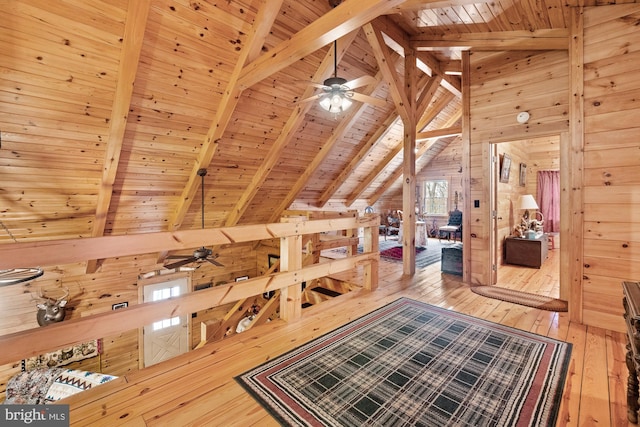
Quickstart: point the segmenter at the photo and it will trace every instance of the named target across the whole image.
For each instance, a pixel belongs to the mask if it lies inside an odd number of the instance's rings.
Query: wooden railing
[[[164,318],[187,314],[234,302],[270,291],[280,291],[280,317],[285,320],[293,320],[301,316],[301,283],[363,266],[363,288],[374,290],[378,283],[378,234],[379,216],[367,215],[363,217],[315,220],[289,217],[288,222],[172,232],[21,243],[0,246],[0,270],[22,266],[24,259],[43,267],[89,260],[193,248],[201,246],[220,245],[280,238],[280,272],[214,287],[167,300],[140,304],[126,308],[19,332],[0,337],[0,364],[9,363],[97,338],[114,335],[149,324]],[[358,229],[363,228],[364,253],[303,267],[302,236],[317,233]]]

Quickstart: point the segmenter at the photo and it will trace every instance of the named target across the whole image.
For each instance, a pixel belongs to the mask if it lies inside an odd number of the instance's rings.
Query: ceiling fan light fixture
[[[328,95],[321,98],[319,102],[320,107],[327,111],[331,113],[338,113],[342,112],[346,110],[352,105],[352,101],[349,100],[344,94],[339,91],[331,91]]]

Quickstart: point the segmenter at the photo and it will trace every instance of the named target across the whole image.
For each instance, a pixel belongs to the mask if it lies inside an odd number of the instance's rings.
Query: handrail
[[[195,246],[203,245],[207,236],[215,235],[234,242],[239,242],[262,239],[265,230],[269,230],[269,238],[282,237],[281,261],[288,257],[303,257],[302,251],[297,254],[287,250],[287,242],[293,237],[310,233],[363,227],[365,253],[337,260],[315,264],[290,271],[283,271],[242,281],[221,285],[161,301],[139,304],[121,309],[70,320],[38,328],[17,332],[0,337],[0,364],[11,363],[24,358],[67,347],[93,339],[113,335],[149,324],[159,319],[191,313],[233,302],[269,291],[293,289],[299,289],[301,283],[361,266],[365,267],[365,289],[375,289],[377,285],[379,255],[377,243],[378,217],[373,214],[358,218],[353,218],[295,222],[236,227],[208,230],[197,230],[192,237],[190,232],[181,232],[183,236],[189,235],[189,242]],[[50,251],[67,252],[66,262],[77,257],[77,251],[88,248],[86,241],[100,246],[105,238],[75,239],[65,251],[60,250],[61,241],[39,242],[44,253],[41,259],[52,259]],[[118,245],[137,240],[149,239],[151,243],[137,244],[136,248],[151,252],[158,252],[157,242],[177,233],[151,233],[144,235],[118,236]],[[113,248],[98,247],[85,252],[84,259],[108,258]],[[0,245],[0,260],[11,251],[4,247],[33,247],[34,243]],[[292,304],[283,297],[280,304]],[[289,259],[287,265],[297,265]]]

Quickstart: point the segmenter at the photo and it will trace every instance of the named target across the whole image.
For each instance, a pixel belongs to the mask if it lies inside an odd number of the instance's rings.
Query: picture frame
[[[519,178],[519,185],[522,186],[526,186],[526,179],[527,169],[527,165],[523,163],[520,163]]]
[[[509,181],[511,162],[511,158],[507,153],[503,154],[502,159],[500,171],[499,182],[504,183],[508,183]]]

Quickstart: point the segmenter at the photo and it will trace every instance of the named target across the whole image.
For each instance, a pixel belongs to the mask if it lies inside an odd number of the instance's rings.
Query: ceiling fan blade
[[[332,88],[331,87],[326,85],[312,82],[310,82],[309,85],[310,86],[328,91]]]
[[[215,260],[215,259],[209,257],[205,259],[207,261],[215,266],[222,267],[224,267],[225,266],[216,261]]]
[[[179,261],[170,264],[164,265],[164,268],[170,269],[174,269],[182,266],[188,264],[197,260],[195,257],[189,257]]]
[[[167,259],[181,259],[193,257],[191,256],[193,255],[187,254],[183,255],[169,255],[164,258]]]
[[[325,94],[327,93],[319,93],[321,94],[314,95],[310,97],[303,99],[297,102],[299,105],[299,103],[303,103],[315,101],[327,95]]]
[[[374,77],[366,75],[364,76],[363,76],[347,82],[344,85],[348,87],[349,89],[353,89],[372,84],[376,84],[378,82],[377,81]]]
[[[352,94],[351,98],[358,101],[365,103],[376,105],[380,107],[383,107],[387,105],[386,100],[381,99],[362,94],[356,92],[352,92]]]

